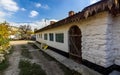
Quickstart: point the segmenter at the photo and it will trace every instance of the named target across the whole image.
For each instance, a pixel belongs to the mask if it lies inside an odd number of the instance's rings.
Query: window
[[[44,40],[47,40],[47,34],[44,34]]]
[[[39,39],[40,37],[41,33],[40,35],[39,33]]]
[[[38,38],[42,38],[42,34],[38,34]]]
[[[42,39],[42,35],[41,33],[41,37]]]
[[[36,34],[36,38],[38,38],[38,34]]]
[[[64,43],[64,34],[62,33],[57,33],[56,36],[56,42]]]
[[[54,37],[53,33],[49,33],[49,39],[50,41],[54,41]]]
[[[39,39],[39,34],[37,36]]]

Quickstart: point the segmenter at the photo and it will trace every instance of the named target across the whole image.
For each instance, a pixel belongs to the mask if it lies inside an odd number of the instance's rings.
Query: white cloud
[[[101,0],[90,0],[90,4],[96,3],[97,2]]]
[[[19,10],[19,8],[17,4],[17,3],[12,0],[0,0],[0,7],[8,11],[17,12],[15,11]]]
[[[21,8],[22,11],[26,11],[26,9],[25,8]]]
[[[57,22],[59,20],[54,19],[50,19],[49,21],[53,21]]]
[[[5,20],[6,13],[2,11],[0,11],[0,22],[6,21]]]
[[[5,13],[2,11],[0,11],[0,22],[6,21],[5,20],[6,13]]]
[[[4,18],[0,18],[0,23],[4,22],[6,20]]]
[[[0,16],[1,18],[5,16],[5,13],[1,11],[0,12]]]
[[[44,9],[50,9],[50,7],[46,4],[43,5],[39,3],[35,3],[35,5],[37,8],[41,8],[40,7]]]
[[[36,3],[35,5],[38,9],[39,8],[42,6],[40,3]]]
[[[34,30],[34,28],[40,29],[44,27],[49,25],[50,23],[50,21],[54,21],[57,22],[59,20],[53,19],[41,19],[43,20],[33,22],[32,24],[31,22],[31,26]]]
[[[38,15],[39,13],[37,11],[33,10],[30,12],[30,16],[28,17],[34,17]]]
[[[0,22],[6,21],[6,17],[9,18],[11,18],[14,13],[12,12],[10,12],[0,11]]]
[[[14,0],[0,0],[0,22],[2,22],[6,20],[6,18],[10,18],[15,12],[19,10],[19,8],[17,4]]]
[[[33,31],[35,28],[39,29],[44,27],[50,24],[50,21],[57,21],[55,22],[59,21],[55,19],[48,19],[50,20],[42,19],[39,21],[30,22],[26,23],[28,22],[24,23],[15,23],[11,22],[10,25],[19,27],[21,25],[30,25]],[[45,22],[45,20],[46,20],[46,21]]]
[[[47,5],[43,5],[42,8],[46,9],[50,9],[51,8]]]

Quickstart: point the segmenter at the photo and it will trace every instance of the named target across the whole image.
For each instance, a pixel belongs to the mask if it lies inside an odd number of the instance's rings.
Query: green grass
[[[29,49],[21,49],[21,55],[27,58],[32,59],[32,57],[29,51]]]
[[[47,54],[41,50],[40,51],[45,58],[50,61],[56,61],[56,60]]]
[[[54,61],[57,62],[57,63],[64,73],[64,75],[73,75],[72,71],[63,65],[58,62],[57,60],[45,53],[46,52],[41,51],[43,56],[48,60],[50,61]]]
[[[64,73],[64,75],[82,75],[77,72],[72,70],[70,70],[70,69],[66,67],[55,59],[49,55],[42,51],[39,51],[43,53],[42,54],[46,59],[50,61],[54,61],[57,62],[57,63]]]
[[[33,63],[31,63],[27,60],[20,60],[19,65],[20,71],[19,75],[46,75],[45,71],[42,69],[40,65]]]
[[[28,48],[24,45],[22,45],[21,48]]]
[[[27,43],[30,45],[35,49],[39,49],[34,43],[30,42]]]
[[[7,67],[8,69],[9,63],[9,62],[6,58],[4,61],[0,63],[0,71],[4,71]]]

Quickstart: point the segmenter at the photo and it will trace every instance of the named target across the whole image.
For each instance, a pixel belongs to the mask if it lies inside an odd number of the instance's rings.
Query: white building
[[[67,57],[72,59],[77,62],[85,65],[90,68],[95,69],[95,70],[104,74],[106,74],[112,70],[116,70],[120,71],[120,0],[102,0],[98,2],[83,9],[81,12],[74,14],[73,10],[69,12],[69,16],[66,18],[41,29],[37,30],[36,33],[36,41],[41,42],[39,43],[44,43],[48,45],[50,49],[54,49],[54,51],[59,53]],[[102,69],[103,71],[100,70]]]

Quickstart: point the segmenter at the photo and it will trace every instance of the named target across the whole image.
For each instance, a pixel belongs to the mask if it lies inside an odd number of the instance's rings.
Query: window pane
[[[64,34],[62,33],[57,33],[56,36],[56,42],[59,42],[64,43]]]
[[[44,34],[44,40],[47,40],[47,34]]]
[[[42,34],[40,34],[40,38],[42,38]]]
[[[39,33],[39,37],[40,39],[40,35]]]
[[[50,41],[54,41],[54,37],[53,33],[50,33],[49,36]]]

